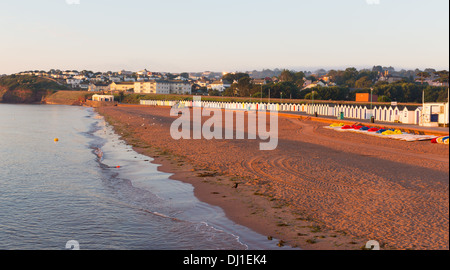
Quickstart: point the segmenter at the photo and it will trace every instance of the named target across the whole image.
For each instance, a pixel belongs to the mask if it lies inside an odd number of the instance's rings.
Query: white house
[[[125,82],[134,82],[137,80],[135,78],[131,77],[124,77],[123,80]]]
[[[117,77],[110,76],[108,79],[110,80],[108,81],[115,82],[118,83],[116,82],[121,82],[121,78]]]
[[[81,85],[81,81],[80,79],[70,78],[68,79],[66,79],[66,83],[69,85],[73,88],[79,87],[80,83]]]
[[[119,71],[118,74],[121,75],[131,76],[133,73],[132,71],[128,71],[122,70],[123,71]]]
[[[89,88],[89,84],[85,83],[81,83],[79,86],[79,88],[80,88],[84,90],[88,90]]]
[[[137,75],[142,76],[147,76],[149,73],[149,71],[145,69],[137,72],[136,73]]]
[[[220,92],[222,92],[231,87],[231,83],[221,80],[217,80],[219,81],[214,81],[214,82],[208,85],[208,89],[211,90],[216,90]]]
[[[182,81],[187,81],[190,79],[180,76],[177,77],[173,80]]]
[[[316,82],[309,84],[305,87],[304,86],[303,90],[312,88],[317,87],[326,87],[327,85],[321,81],[317,81],[319,82]]]

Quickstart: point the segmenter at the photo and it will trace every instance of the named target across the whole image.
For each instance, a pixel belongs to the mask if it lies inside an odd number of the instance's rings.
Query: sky
[[[10,74],[22,71],[59,69],[64,70],[118,71],[123,69],[134,71],[145,69],[162,72],[194,72],[209,71],[226,72],[284,68],[296,70],[309,70],[353,67],[370,68],[375,65],[392,66],[398,69],[433,68],[438,70],[449,69],[449,0],[218,0],[0,0],[0,74]]]

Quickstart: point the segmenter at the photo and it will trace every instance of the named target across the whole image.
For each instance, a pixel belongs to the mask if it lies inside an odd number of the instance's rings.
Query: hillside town
[[[236,74],[244,75],[251,79],[249,83],[255,86],[260,86],[287,81],[285,73],[296,74],[301,74],[295,82],[300,91],[311,89],[343,86],[343,82],[337,79],[356,72],[357,76],[352,85],[344,85],[354,89],[368,88],[377,84],[394,84],[400,82],[406,82],[437,87],[448,87],[448,71],[437,71],[433,69],[417,70],[405,70],[397,71],[391,67],[375,66],[371,69],[358,71],[354,68],[349,68],[344,71],[328,70],[321,69],[313,72],[309,71],[298,72],[278,69],[270,70],[231,73],[223,72],[176,73],[158,72],[153,72],[146,69],[135,72],[123,70],[116,72],[101,72],[69,70],[64,71],[53,69],[49,71],[28,71],[16,73],[15,75],[27,75],[47,78],[71,89],[95,92],[106,92],[117,93],[122,92],[148,94],[188,94],[221,95],[234,84],[238,84],[242,76],[229,76]]]

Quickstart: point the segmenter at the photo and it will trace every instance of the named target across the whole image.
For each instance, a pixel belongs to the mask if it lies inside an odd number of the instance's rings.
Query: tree
[[[443,84],[450,82],[449,81],[449,71],[443,70],[444,71],[434,72],[434,74],[439,77],[433,81],[438,82],[439,82]]]
[[[232,83],[235,81],[238,81],[243,78],[250,78],[249,74],[245,73],[227,73],[229,74],[225,74],[222,78],[222,80],[228,81]]]
[[[208,91],[208,95],[211,96],[222,96],[221,92],[217,90],[212,90],[212,89]]]
[[[322,97],[317,93],[319,92],[313,91],[312,92],[307,94],[305,97],[305,99],[310,100],[314,99],[315,100],[322,100]]]
[[[295,81],[295,74],[292,72],[288,70],[283,70],[280,76],[279,77],[280,81],[283,82],[291,82]]]
[[[370,88],[373,84],[372,80],[367,76],[364,76],[355,82],[355,87],[358,88],[362,89],[365,88]]]
[[[427,72],[420,72],[416,74],[416,75],[421,82],[423,86],[424,81],[428,78],[432,76]]]
[[[388,97],[383,95],[383,96],[378,97],[378,102],[391,102],[391,99]]]
[[[230,97],[234,97],[236,94],[235,86],[234,88],[233,86],[231,87],[226,89],[222,94],[223,96]]]
[[[231,88],[232,88],[237,95],[241,97],[250,97],[252,93],[251,94],[251,90],[253,87],[252,81],[250,77],[249,76],[245,76],[245,77],[240,78],[238,82],[233,84]]]
[[[372,71],[378,73],[382,73],[383,71],[383,70],[382,66],[374,66],[372,69]]]

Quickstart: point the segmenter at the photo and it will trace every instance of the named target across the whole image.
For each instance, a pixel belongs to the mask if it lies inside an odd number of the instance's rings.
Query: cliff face
[[[0,102],[5,103],[42,103],[43,99],[53,93],[57,90],[63,88],[63,87],[56,83],[47,79],[31,76],[20,76],[10,75],[12,76],[0,77]]]
[[[9,90],[4,88],[0,90],[0,102],[7,103],[16,103],[18,104],[23,103],[27,104],[36,103],[41,103],[43,99],[43,98],[52,93],[54,92],[50,90],[48,90],[34,91],[30,89],[22,88],[17,88],[13,90]]]

